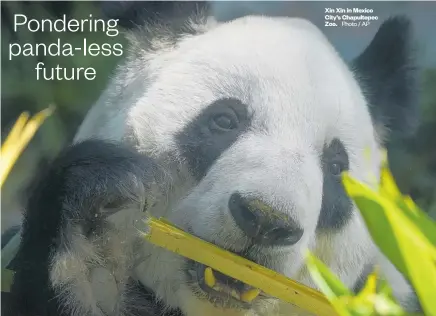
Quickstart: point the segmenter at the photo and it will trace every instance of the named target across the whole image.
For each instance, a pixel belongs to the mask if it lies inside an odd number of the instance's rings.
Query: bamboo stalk
[[[200,263],[261,290],[265,293],[280,299],[285,302],[292,304],[307,311],[319,316],[328,316],[337,315],[333,307],[323,294],[262,266],[224,250],[214,245],[189,234],[181,230],[165,220],[149,217],[146,222],[150,230],[143,234],[146,239],[153,244],[171,251]]]

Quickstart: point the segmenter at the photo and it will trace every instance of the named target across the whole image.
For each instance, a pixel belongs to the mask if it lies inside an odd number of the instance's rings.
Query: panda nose
[[[277,245],[286,246],[293,245],[301,239],[304,231],[291,219],[286,214],[278,212],[258,199],[249,199],[245,198],[239,193],[233,193],[230,198],[229,203],[229,209],[236,223],[241,230],[257,244],[267,246]]]

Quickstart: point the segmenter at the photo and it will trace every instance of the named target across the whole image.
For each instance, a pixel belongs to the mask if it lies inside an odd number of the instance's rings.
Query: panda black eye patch
[[[322,158],[323,167],[324,171],[336,176],[340,176],[341,172],[349,169],[349,162],[348,155],[345,148],[343,144],[339,139],[335,138],[329,144],[324,147]]]
[[[325,145],[322,154],[321,160],[323,175],[323,193],[321,210],[317,228],[324,231],[339,230],[347,224],[352,215],[353,210],[353,206],[343,187],[340,176],[341,172],[349,169],[349,158],[345,147],[341,140],[335,138],[330,143]]]
[[[188,163],[196,178],[201,179],[217,159],[247,130],[251,123],[251,118],[248,113],[248,106],[236,98],[223,98],[213,102],[202,110],[176,137],[177,144],[182,154]]]

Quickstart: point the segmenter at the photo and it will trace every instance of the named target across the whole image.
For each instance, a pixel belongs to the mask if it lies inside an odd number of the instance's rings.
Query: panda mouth
[[[196,284],[212,303],[219,305],[227,305],[230,304],[249,309],[254,300],[261,294],[260,290],[252,287],[238,280],[232,278],[222,273],[195,261],[189,261],[188,263],[187,274],[193,284]]]

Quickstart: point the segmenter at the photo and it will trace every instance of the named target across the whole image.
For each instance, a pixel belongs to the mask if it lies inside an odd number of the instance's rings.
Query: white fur
[[[319,155],[324,144],[336,137],[342,140],[349,154],[351,174],[362,181],[370,182],[371,176],[378,176],[379,158],[379,146],[364,97],[351,72],[321,32],[307,20],[288,18],[245,17],[228,23],[217,25],[210,23],[202,27],[198,35],[184,37],[174,46],[163,43],[154,43],[159,49],[153,51],[141,46],[140,36],[135,36],[135,50],[118,69],[118,73],[85,120],[74,141],[93,137],[129,141],[140,151],[158,161],[172,177],[172,187],[166,199],[149,211],[156,215],[164,215],[172,222],[184,229],[190,229],[197,235],[220,246],[237,251],[243,249],[247,241],[232,219],[227,208],[228,198],[233,191],[256,192],[273,205],[287,211],[291,217],[304,227],[304,236],[295,246],[260,251],[259,256],[267,266],[312,287],[316,287],[305,269],[301,251],[309,248],[336,272],[347,286],[352,287],[366,263],[374,261],[378,254],[357,211],[346,227],[340,232],[316,236],[315,229],[321,204],[322,190],[322,175],[319,163]],[[254,117],[251,129],[218,159],[199,184],[193,178],[175,143],[175,136],[192,118],[213,101],[223,97],[235,97],[248,104]],[[135,254],[142,262],[135,267],[133,276],[152,289],[169,306],[181,308],[187,316],[222,315],[261,315],[270,309],[284,316],[288,311],[279,311],[274,301],[260,300],[254,310],[246,313],[234,310],[223,310],[197,298],[188,287],[182,269],[184,258],[143,242],[139,252]],[[402,278],[396,275],[398,281],[394,289],[400,294],[408,293],[409,289]],[[365,161],[364,149],[370,147],[373,153],[371,162]],[[52,272],[53,282],[59,277],[57,272]],[[114,295],[111,291],[106,300],[113,300]],[[268,131],[261,130],[261,124],[268,126]],[[387,271],[394,269],[388,264]]]

